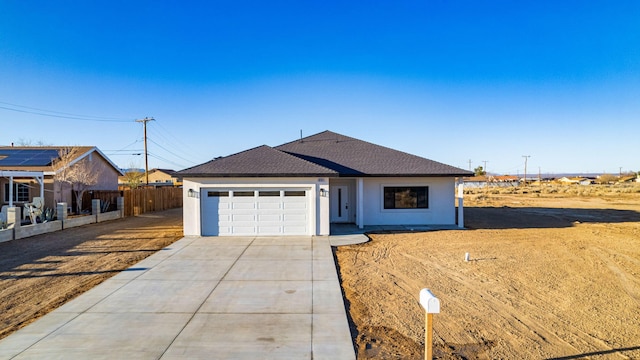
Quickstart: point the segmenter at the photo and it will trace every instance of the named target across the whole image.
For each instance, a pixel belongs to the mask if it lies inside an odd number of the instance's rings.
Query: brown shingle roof
[[[248,177],[271,176],[283,177],[322,176],[334,177],[341,176],[470,176],[471,172],[417,156],[370,143],[328,131],[320,133],[273,148],[265,145],[235,154],[210,161],[178,172],[178,176],[197,177]]]
[[[316,164],[312,163],[265,145],[264,145],[235,154],[215,159],[200,165],[180,171],[177,175],[184,176],[194,176],[198,177],[207,176],[234,177],[249,177],[272,176],[276,177],[323,176],[337,176],[336,172]]]
[[[337,171],[342,176],[470,176],[471,172],[421,157],[328,131],[278,146],[277,149]]]
[[[88,146],[70,146],[66,147],[62,146],[0,146],[0,170],[42,171],[53,171],[55,166],[54,161],[59,159],[61,150],[67,150],[71,151],[71,157],[74,161],[92,151],[98,151],[96,147]],[[109,163],[111,161],[100,153]],[[114,168],[119,169],[113,163]]]

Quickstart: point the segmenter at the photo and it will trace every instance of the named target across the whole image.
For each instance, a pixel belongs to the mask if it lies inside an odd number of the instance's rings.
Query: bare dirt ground
[[[112,276],[136,263],[182,237],[182,208],[144,214],[139,216],[79,227],[8,242],[0,243],[0,339],[26,325]]]
[[[342,284],[352,322],[358,358],[423,359],[425,314],[418,301],[419,290],[429,288],[441,301],[441,313],[434,316],[434,357],[441,359],[581,359],[585,358],[640,359],[640,192],[605,196],[588,196],[536,194],[495,194],[466,197],[465,202],[465,220],[468,230],[420,232],[371,235],[372,241],[364,244],[337,248],[336,252]],[[470,252],[471,261],[464,262],[465,252]]]

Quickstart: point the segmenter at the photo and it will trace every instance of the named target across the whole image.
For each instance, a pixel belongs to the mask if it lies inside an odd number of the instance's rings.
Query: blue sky
[[[263,144],[274,146],[308,135],[329,130],[467,169],[486,164],[490,173],[523,174],[524,155],[528,155],[528,173],[640,171],[640,2],[634,1],[361,1],[38,1],[0,0],[0,144],[96,145],[121,167],[143,167],[143,138],[142,125],[133,120],[149,116],[157,120],[148,124],[149,167],[181,169]]]

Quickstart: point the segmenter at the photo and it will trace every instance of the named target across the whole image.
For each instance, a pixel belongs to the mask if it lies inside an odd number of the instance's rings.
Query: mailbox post
[[[422,289],[420,292],[420,302],[421,306],[425,309],[426,313],[425,334],[425,360],[432,360],[433,356],[433,342],[432,329],[433,313],[440,313],[440,304],[439,300],[433,295],[429,289]]]

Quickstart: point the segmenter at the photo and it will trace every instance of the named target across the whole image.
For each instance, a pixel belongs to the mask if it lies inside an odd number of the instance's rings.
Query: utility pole
[[[622,177],[622,167],[619,167],[619,177]]]
[[[470,159],[468,160],[469,166],[469,171],[473,170],[471,168],[471,166],[472,160]]]
[[[144,133],[144,143],[145,165],[145,184],[147,185],[149,184],[148,175],[148,161],[147,140],[147,122],[156,120],[153,118],[146,117],[143,119],[134,120],[137,122],[143,123]]]
[[[531,155],[522,155],[524,156],[521,156],[525,158],[524,171],[524,182],[526,186],[527,178],[527,161],[530,156]]]
[[[487,170],[486,163],[489,161],[483,160],[484,166],[483,171],[485,172],[485,176],[487,174]]]
[[[539,167],[538,178],[540,188],[542,186],[541,173],[541,167]]]

